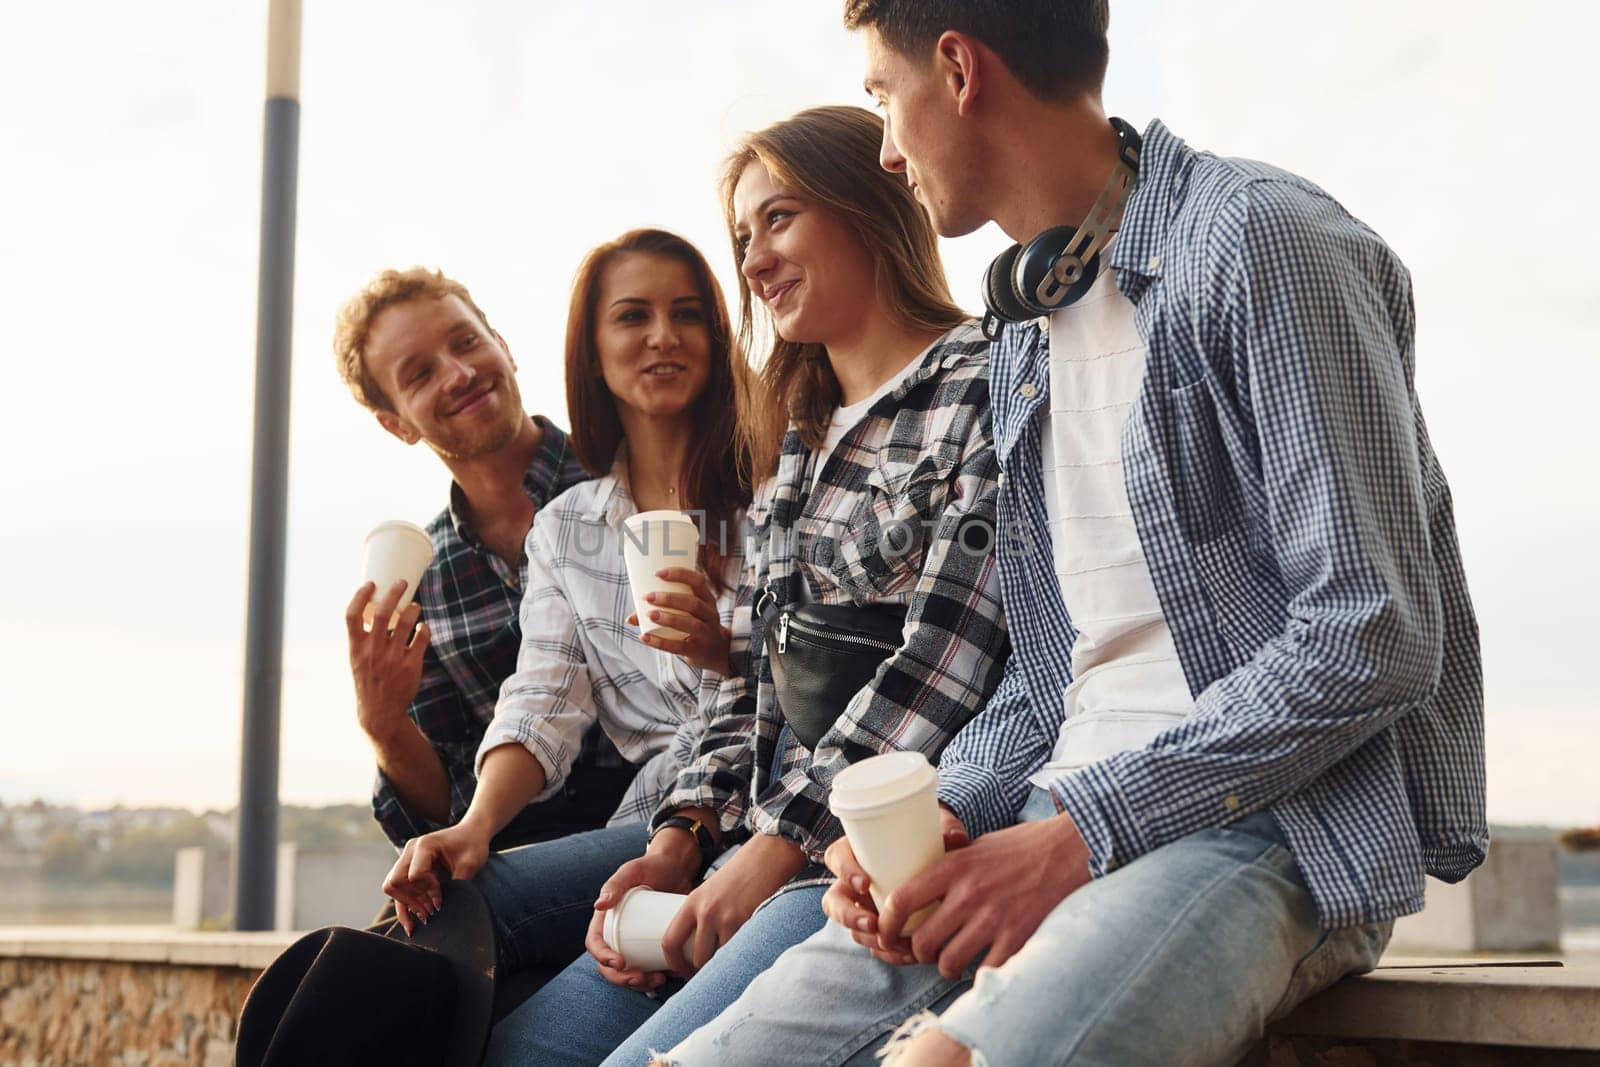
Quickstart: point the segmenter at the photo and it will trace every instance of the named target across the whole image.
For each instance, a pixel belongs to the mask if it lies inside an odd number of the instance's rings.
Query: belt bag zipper
[[[797,639],[814,647],[833,651],[850,652],[864,646],[888,653],[898,649],[898,644],[860,635],[847,635],[822,631],[808,625],[787,612],[780,616],[777,649],[780,654],[786,653],[791,631],[797,635]]]

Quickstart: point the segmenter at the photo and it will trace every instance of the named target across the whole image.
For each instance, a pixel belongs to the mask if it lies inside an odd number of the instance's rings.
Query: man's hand
[[[488,855],[491,835],[488,829],[469,819],[457,825],[409,840],[382,885],[383,892],[395,900],[397,916],[409,936],[414,929],[414,917],[421,917],[425,923],[442,905],[441,873],[447,878],[469,879],[483,867]]]
[[[421,608],[414,600],[399,616],[399,626],[392,632],[386,628],[407,585],[401,580],[385,591],[376,604],[372,631],[365,630],[363,615],[376,590],[372,582],[363,583],[350,603],[345,616],[352,673],[356,689],[358,722],[368,737],[381,746],[399,730],[411,728],[407,712],[420,684],[424,652],[431,637],[426,623],[419,624]]]
[[[824,857],[825,863],[837,879],[824,896],[822,906],[829,918],[850,930],[852,938],[883,962],[899,965],[916,963],[910,943],[902,937],[890,941],[879,936],[879,914],[870,889],[870,877],[860,865],[847,838],[841,837],[830,846]],[[946,854],[967,847],[972,842],[961,820],[947,806],[940,805],[940,820]]]
[[[895,944],[908,917],[931,904],[938,903],[909,939],[916,962],[938,965],[941,976],[956,979],[986,945],[989,949],[982,966],[999,966],[1017,952],[1061,901],[1090,880],[1087,847],[1070,816],[1060,815],[1050,819],[1028,822],[982,836],[969,846],[953,852],[897,889],[890,897],[878,921],[879,938],[886,944]]]
[[[687,831],[670,828],[658,834],[645,855],[623,864],[601,888],[585,941],[585,948],[596,959],[601,976],[613,984],[643,990],[654,990],[666,980],[666,973],[647,972],[627,966],[618,952],[605,943],[603,935],[605,912],[616,906],[630,889],[640,885],[662,892],[689,893],[701,863],[698,845]]]
[[[669,567],[656,572],[660,579],[688,584],[693,593],[656,592],[647,594],[645,599],[653,606],[649,613],[651,621],[666,625],[685,634],[684,638],[669,638],[653,633],[642,634],[641,640],[651,647],[680,656],[696,668],[726,677],[732,673],[729,661],[732,631],[721,625],[716,597],[705,575],[695,568]],[[627,621],[634,626],[640,623],[635,613]]]

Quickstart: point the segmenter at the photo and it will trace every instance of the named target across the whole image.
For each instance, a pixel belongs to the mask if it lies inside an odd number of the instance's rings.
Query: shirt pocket
[[[853,591],[857,600],[876,600],[908,592],[922,572],[928,547],[951,497],[955,457],[941,451],[908,458],[882,456],[867,476],[865,489],[850,515],[848,527],[838,541],[831,570],[840,585]]]
[[[1171,426],[1171,465],[1174,509],[1186,538],[1192,545],[1205,545],[1236,529],[1244,520],[1243,500],[1234,466],[1224,437],[1209,376],[1169,391]]]

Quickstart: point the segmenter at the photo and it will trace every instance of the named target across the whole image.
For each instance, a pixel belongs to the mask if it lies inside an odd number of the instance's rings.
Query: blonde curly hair
[[[438,270],[415,267],[406,270],[387,269],[380,273],[359,293],[345,304],[338,314],[333,346],[338,372],[359,403],[373,411],[394,412],[393,404],[367,370],[365,360],[366,347],[373,321],[386,308],[423,297],[438,299],[453,295],[461,299],[481,321],[485,329],[492,330],[483,311],[476,305],[466,287]]]

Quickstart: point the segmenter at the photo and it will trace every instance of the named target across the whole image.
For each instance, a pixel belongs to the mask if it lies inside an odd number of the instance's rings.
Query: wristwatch
[[[716,839],[702,820],[682,815],[672,815],[663,819],[652,828],[649,837],[650,842],[662,831],[668,828],[680,828],[688,831],[694,839],[699,849],[701,860],[699,875],[702,875],[721,852]]]

